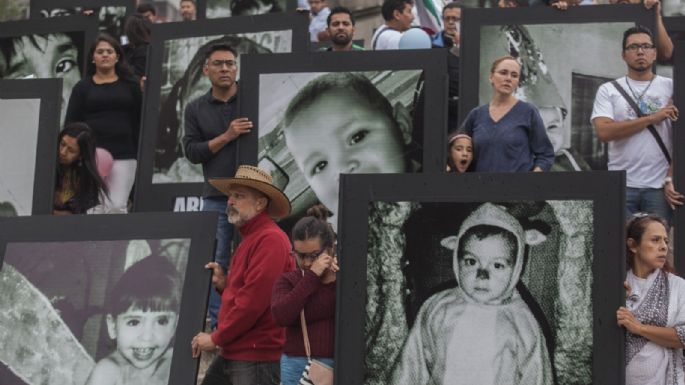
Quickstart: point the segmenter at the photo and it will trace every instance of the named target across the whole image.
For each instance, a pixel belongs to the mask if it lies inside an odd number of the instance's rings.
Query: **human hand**
[[[333,262],[333,257],[324,252],[311,264],[310,270],[318,276],[322,278],[322,275],[326,270],[330,268]]]
[[[566,1],[558,1],[550,5],[556,9],[561,10],[563,11],[568,9],[569,5]]]
[[[451,39],[454,44],[454,45],[459,46],[460,44],[460,33],[456,31],[448,31],[446,30],[444,31],[446,36]]]
[[[323,274],[322,277],[322,283],[324,284],[328,284],[334,282],[336,279],[336,274],[339,270],[338,261],[337,263],[337,258],[334,257],[331,264],[330,268],[326,269]]]
[[[147,79],[146,76],[142,76],[139,81],[139,85],[142,93],[143,91],[144,93],[145,83]]]
[[[677,108],[670,101],[668,105],[658,110],[658,111],[651,115],[654,124],[657,124],[664,120],[668,118],[673,121],[678,121],[679,112]]]
[[[544,172],[541,167],[537,166],[536,165],[532,171],[535,172]]]
[[[237,138],[242,135],[250,132],[253,125],[251,121],[248,118],[244,117],[242,118],[237,118],[230,122],[228,129],[224,133],[229,141],[235,140]]]
[[[684,196],[680,193],[675,190],[673,182],[668,182],[664,184],[664,194],[666,201],[674,211],[676,206],[683,206],[683,200]]]
[[[617,311],[617,322],[618,326],[624,327],[630,332],[637,335],[640,335],[643,325],[643,324],[636,319],[631,311],[624,307],[620,307]]]
[[[209,333],[200,332],[193,338],[191,343],[192,357],[196,358],[200,356],[201,351],[210,351],[215,349],[218,347],[213,342]]]
[[[644,6],[646,9],[650,9],[656,5],[657,7],[657,12],[661,11],[660,10],[660,1],[658,0],[644,0]]]
[[[222,267],[218,263],[214,262],[211,262],[205,265],[205,269],[212,269],[212,283],[216,288],[217,290],[222,291],[225,289],[226,283],[226,275],[225,275]]]

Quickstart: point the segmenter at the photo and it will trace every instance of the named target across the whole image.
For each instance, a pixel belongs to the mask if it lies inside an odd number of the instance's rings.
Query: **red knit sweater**
[[[290,255],[291,245],[287,235],[265,213],[261,213],[238,229],[243,239],[233,255],[226,287],[222,294],[221,305],[218,317],[218,328],[211,336],[213,342],[220,347],[222,357],[233,360],[256,361],[276,361],[280,359],[284,338],[284,330],[275,323],[270,312],[271,289],[278,278],[285,272],[291,271],[295,268],[294,260]]]
[[[296,270],[282,275],[273,288],[271,307],[273,317],[277,324],[287,327],[286,332],[286,342],[284,348],[284,353],[290,356],[306,356],[300,320],[300,312],[304,307],[311,350],[313,357],[334,358],[334,352],[335,314],[336,292],[335,282],[324,285],[316,274],[308,270],[303,275],[301,270]]]

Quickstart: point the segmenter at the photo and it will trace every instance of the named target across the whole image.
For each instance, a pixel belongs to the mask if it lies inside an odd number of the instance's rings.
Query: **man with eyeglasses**
[[[216,261],[226,270],[229,262],[229,248],[234,230],[233,225],[228,222],[226,213],[227,203],[225,196],[207,182],[209,178],[233,176],[236,168],[236,142],[239,137],[250,132],[253,123],[244,117],[237,117],[237,100],[238,84],[236,80],[238,71],[236,50],[228,44],[214,44],[207,50],[203,67],[203,74],[209,78],[212,87],[207,93],[192,101],[186,107],[184,117],[185,134],[182,141],[186,159],[195,164],[202,164],[204,179],[202,211],[216,211],[219,215],[216,237],[217,243],[215,255]],[[212,329],[216,327],[220,298],[213,290],[209,302],[209,311]]]
[[[628,68],[627,75],[613,81],[601,85],[596,94],[591,120],[599,139],[608,143],[608,170],[626,170],[626,211],[629,216],[641,211],[659,215],[670,222],[672,210],[683,203],[683,196],[673,188],[671,157],[672,151],[672,122],[678,120],[678,110],[672,103],[673,87],[673,80],[653,74],[653,65],[657,56],[652,33],[647,27],[637,26],[624,31],[622,46],[622,57]]]
[[[458,56],[459,54],[460,36],[461,4],[458,2],[450,2],[442,9],[443,31],[436,34],[432,41],[433,47],[442,47],[450,49],[450,52]]]

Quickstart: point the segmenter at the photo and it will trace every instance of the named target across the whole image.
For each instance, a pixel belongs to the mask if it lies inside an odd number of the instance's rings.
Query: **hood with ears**
[[[505,229],[513,234],[516,239],[516,258],[510,281],[502,296],[492,301],[498,303],[511,297],[518,282],[523,268],[525,248],[525,244],[538,244],[546,239],[541,233],[536,230],[524,230],[519,221],[502,207],[491,203],[485,203],[480,206],[467,217],[462,224],[457,236],[449,236],[441,240],[441,245],[449,249],[453,250],[453,267],[456,279],[459,280],[458,248],[462,237],[469,229],[479,225],[488,225]]]

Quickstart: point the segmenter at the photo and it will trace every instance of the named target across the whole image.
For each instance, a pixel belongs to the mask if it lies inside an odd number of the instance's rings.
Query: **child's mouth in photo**
[[[136,359],[142,361],[146,361],[150,359],[153,355],[156,348],[152,347],[147,347],[149,348],[133,348],[133,354]]]
[[[468,161],[465,159],[463,159],[459,161],[459,164],[462,165],[466,165]]]

